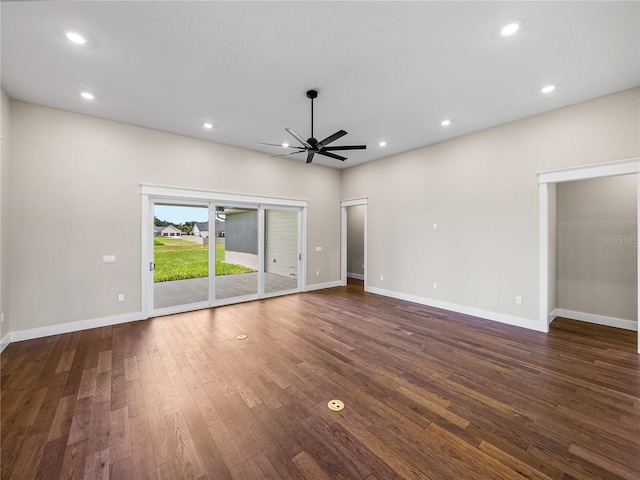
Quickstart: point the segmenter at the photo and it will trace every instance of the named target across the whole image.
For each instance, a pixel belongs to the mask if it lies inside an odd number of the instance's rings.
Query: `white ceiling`
[[[316,156],[313,163],[344,168],[640,85],[640,2],[334,2],[330,1],[270,2],[111,1],[107,2],[5,2],[1,4],[1,86],[12,99],[38,104],[272,154],[284,153],[280,148],[258,146],[257,142],[296,143],[283,129],[290,126],[306,138],[310,135],[309,88],[320,90],[315,105],[315,137],[321,139],[342,128],[349,133],[334,145],[367,143],[367,150],[345,152],[346,162]],[[66,30],[76,30],[89,38],[87,46],[72,45],[64,35]],[[501,26],[515,20],[523,24],[518,33],[506,39],[500,35]],[[88,102],[78,96],[83,89],[95,93],[96,99]],[[539,92],[547,84],[558,85],[550,95]],[[201,126],[207,120],[215,126],[209,131]],[[447,128],[439,124],[444,118],[453,121]],[[307,156],[301,154],[289,157],[304,162]]]

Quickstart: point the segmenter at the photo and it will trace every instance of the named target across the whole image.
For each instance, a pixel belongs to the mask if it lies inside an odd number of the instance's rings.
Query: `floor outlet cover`
[[[344,404],[342,401],[338,400],[331,400],[328,404],[329,409],[330,409],[334,411],[339,411],[343,409],[344,408]]]
[[[247,338],[247,335],[242,334],[235,337],[239,340],[243,340]]]

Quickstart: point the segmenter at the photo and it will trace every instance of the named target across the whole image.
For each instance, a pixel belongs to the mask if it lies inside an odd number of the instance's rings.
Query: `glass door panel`
[[[155,265],[153,272],[153,309],[155,310],[205,302],[209,302],[209,254],[208,207],[173,204],[154,203],[154,230],[153,261]]]
[[[291,210],[265,208],[264,265],[264,291],[266,295],[289,291],[298,290],[299,266],[299,211]]]
[[[215,248],[215,298],[216,302],[243,297],[250,298],[258,296],[258,277],[259,257],[258,253],[259,233],[259,209],[237,206],[215,206],[215,212],[216,232],[217,232]]]

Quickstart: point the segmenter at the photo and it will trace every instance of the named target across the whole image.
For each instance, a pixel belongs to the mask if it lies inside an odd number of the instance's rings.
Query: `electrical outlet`
[[[119,294],[118,296],[118,300],[119,302],[123,302],[124,300],[124,294]]]
[[[316,271],[316,276],[320,276],[320,271]]]
[[[438,225],[437,223],[433,223],[433,230],[437,230],[438,229]]]
[[[516,296],[516,304],[521,304],[519,305],[523,304],[523,297],[521,296]]]
[[[438,289],[438,283],[433,283],[433,289],[436,290]]]
[[[3,323],[4,323],[4,313],[0,313],[0,324]]]
[[[116,261],[116,256],[114,255],[104,255],[103,258],[103,263],[115,263]]]
[[[316,252],[320,252],[324,250],[323,249],[321,246],[316,246],[315,249]]]
[[[381,273],[380,278],[380,280],[384,280],[384,277]]]

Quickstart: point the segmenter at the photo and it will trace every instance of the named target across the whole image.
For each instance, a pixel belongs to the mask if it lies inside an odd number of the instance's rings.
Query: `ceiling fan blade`
[[[299,149],[303,147],[290,146],[290,145],[275,144],[269,143],[257,142],[258,145],[262,145],[278,147],[287,148]]]
[[[294,152],[292,152],[276,155],[270,156],[270,158],[274,158],[291,155],[295,154],[302,153],[307,150],[302,149]]]
[[[309,150],[308,153],[306,164],[307,162],[307,164],[312,162],[314,155],[315,152],[311,150]]]
[[[347,159],[348,158],[344,157],[331,153],[330,153],[323,150],[317,152],[315,152],[321,155],[325,156],[339,160],[343,161]]]
[[[339,131],[328,137],[318,143],[318,147],[321,148],[331,143],[347,134],[347,132],[343,130],[339,130]]]
[[[304,146],[307,148],[312,148],[310,144],[301,136],[294,130],[290,128],[285,128],[285,130],[289,133],[295,138]]]
[[[353,150],[366,149],[366,145],[349,145],[347,146],[342,146],[324,147],[323,150],[326,151],[348,150]]]

